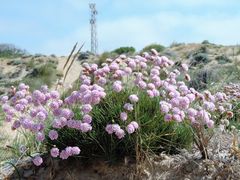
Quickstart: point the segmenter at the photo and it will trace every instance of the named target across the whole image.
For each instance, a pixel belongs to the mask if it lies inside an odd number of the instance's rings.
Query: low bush
[[[165,48],[163,45],[152,43],[154,44],[151,44],[145,47],[141,50],[141,53],[146,52],[151,52],[152,49],[154,49],[158,52],[162,52]]]
[[[28,65],[27,64],[28,68],[32,69],[32,72],[28,75],[22,80],[23,82],[30,85],[31,89],[31,90],[38,89],[44,84],[48,85],[50,88],[57,79],[57,74],[56,65],[50,62],[47,63],[42,65],[38,65],[38,66],[32,61],[30,61]]]
[[[0,58],[14,58],[22,56],[26,54],[28,53],[26,51],[16,47],[14,45],[10,44],[0,44]]]
[[[209,62],[208,54],[206,53],[198,53],[193,55],[190,65],[191,63],[191,66],[195,66],[203,63],[205,64]]]
[[[134,54],[136,50],[135,49],[134,47],[122,47],[118,48],[112,51],[112,53],[115,53],[119,55],[124,54],[130,55]]]
[[[191,77],[187,74],[188,68],[186,64],[181,64],[176,70],[174,67],[174,62],[163,56],[159,56],[157,51],[152,49],[150,53],[144,53],[142,57],[138,55],[130,58],[123,56],[119,58],[112,60],[100,67],[96,64],[82,63],[83,69],[81,76],[79,88],[68,93],[63,100],[58,91],[48,89],[47,86],[42,86],[39,90],[29,91],[30,87],[24,84],[20,84],[17,90],[12,92],[12,97],[4,96],[1,99],[2,106],[5,114],[6,121],[12,122],[12,129],[19,129],[30,133],[36,140],[34,143],[37,152],[45,150],[42,148],[46,146],[52,157],[64,159],[74,156],[79,156],[87,158],[102,157],[110,161],[128,156],[135,158],[137,164],[149,153],[153,153],[158,154],[163,151],[175,153],[180,149],[189,147],[193,141],[197,146],[203,158],[208,158],[207,146],[210,138],[206,133],[213,128],[216,123],[216,126],[221,118],[228,118],[228,113],[227,98],[225,94],[220,92],[213,94],[208,91],[201,93],[192,88],[187,87],[186,83],[179,80],[181,73],[188,82]],[[33,157],[33,163],[38,166],[42,164],[43,159],[39,156]]]
[[[229,63],[232,61],[229,59],[230,58],[225,55],[219,55],[221,56],[217,56],[216,59],[217,60],[219,64],[224,64]]]

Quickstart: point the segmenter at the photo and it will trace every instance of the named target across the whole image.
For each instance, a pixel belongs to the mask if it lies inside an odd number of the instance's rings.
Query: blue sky
[[[215,43],[228,45],[240,43],[240,0],[95,0],[95,1],[81,0],[1,0],[0,9],[0,43],[11,43],[25,49],[31,53],[39,53],[48,54],[67,55],[71,49],[75,42],[85,42],[84,50],[90,50],[90,29],[89,20],[90,16],[88,2],[95,2],[98,10],[97,21],[99,48],[99,52],[107,51],[122,46],[133,46],[138,50],[151,43],[159,43],[168,46],[173,42],[201,42],[206,39]]]

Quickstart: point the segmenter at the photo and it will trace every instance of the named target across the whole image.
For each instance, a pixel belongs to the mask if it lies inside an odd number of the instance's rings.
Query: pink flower
[[[118,138],[118,139],[122,139],[125,135],[125,134],[124,130],[120,129],[118,129],[115,133]]]
[[[92,121],[92,117],[90,115],[86,114],[83,116],[83,122],[86,123],[90,124]]]
[[[127,125],[126,130],[128,133],[129,134],[130,134],[134,133],[135,129],[133,125],[130,123],[131,124]]]
[[[187,111],[187,113],[188,115],[193,117],[197,115],[197,110],[193,109],[194,108],[189,108]]]
[[[125,103],[124,105],[124,109],[126,109],[126,110],[131,112],[132,110],[133,112],[133,105],[129,103]]]
[[[67,150],[62,150],[60,154],[60,158],[63,159],[67,159],[69,156],[67,152],[65,151]]]
[[[152,83],[148,83],[147,85],[149,89],[153,90],[154,88],[155,90],[155,85]]]
[[[33,161],[32,159],[33,163],[37,166],[39,166],[43,163],[43,159],[39,156],[35,156],[37,157],[34,157]]]
[[[122,121],[126,121],[128,116],[127,117],[127,113],[125,112],[121,112],[120,114],[120,118]]]
[[[121,81],[115,81],[113,84],[113,90],[116,92],[120,92],[122,90],[122,86]]]
[[[188,101],[193,102],[195,99],[195,95],[191,93],[192,94],[187,94],[186,97],[190,100]]]
[[[128,65],[131,69],[135,69],[136,68],[136,64],[134,60],[130,60],[128,63]]]
[[[109,124],[105,127],[105,131],[106,130],[108,134],[113,134],[114,132],[112,125],[113,124]]]
[[[138,83],[138,85],[141,89],[145,89],[147,86],[147,84],[143,81],[141,79]]]
[[[8,96],[2,96],[0,102],[5,103],[8,101]]]
[[[80,130],[83,132],[87,132],[92,130],[92,126],[90,124],[86,123],[81,123]]]
[[[214,121],[210,120],[206,122],[208,123],[207,124],[208,128],[213,128],[214,126]]]
[[[59,149],[57,148],[52,148],[50,151],[52,157],[58,157],[59,155]]]
[[[84,104],[81,109],[84,114],[86,114],[90,112],[92,110],[92,106],[89,104]]]
[[[41,112],[36,113],[38,114],[36,115],[39,120],[43,121],[48,117],[44,114],[46,113],[44,113],[40,111]]]
[[[181,122],[182,120],[181,116],[177,114],[174,114],[173,117],[174,120],[178,122]]]
[[[166,122],[171,121],[173,117],[172,116],[171,114],[166,114],[164,117],[164,119]]]
[[[73,155],[77,155],[80,154],[81,151],[79,147],[75,146],[74,147],[73,146],[71,150]]]
[[[58,109],[59,107],[59,106],[58,102],[54,101],[49,104],[50,108],[54,110],[54,109]]]
[[[135,121],[131,121],[133,122],[129,123],[133,125],[135,129],[138,129],[139,127],[138,123]]]
[[[162,103],[160,106],[161,112],[166,113],[168,113],[170,109],[168,105],[166,103]]]
[[[185,72],[188,71],[188,65],[186,64],[181,64],[181,70]]]
[[[154,94],[152,90],[147,90],[147,93],[150,98],[153,98],[154,96]]]
[[[38,132],[36,136],[36,140],[40,142],[44,141],[45,137],[44,133],[40,132]]]
[[[133,103],[139,102],[138,101],[139,99],[137,95],[133,94],[129,96],[129,100]]]
[[[56,140],[58,138],[58,134],[57,131],[54,130],[50,130],[49,133],[49,138],[52,140]]]
[[[115,132],[121,129],[121,127],[117,124],[112,124],[112,128],[114,132]]]
[[[51,91],[50,94],[52,99],[59,99],[60,95],[58,91]]]
[[[126,67],[125,66],[124,71],[127,75],[130,75],[132,73],[132,69],[130,67]]]
[[[191,123],[195,123],[196,121],[194,117],[190,116],[189,117],[189,121],[190,119]]]

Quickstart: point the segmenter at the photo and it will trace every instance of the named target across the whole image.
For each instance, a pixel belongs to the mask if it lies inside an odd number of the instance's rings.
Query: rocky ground
[[[229,179],[238,180],[240,177],[240,171],[239,173],[240,163],[239,156],[233,151],[233,134],[222,128],[220,128],[215,130],[214,136],[212,138],[208,147],[209,153],[209,159],[201,159],[199,153],[196,148],[192,147],[191,151],[181,150],[180,154],[174,155],[167,155],[163,153],[158,155],[150,155],[139,165],[140,173],[136,174],[135,163],[125,158],[126,161],[115,164],[110,164],[101,160],[92,160],[85,163],[79,159],[76,158],[62,161],[63,160],[53,159],[46,155],[44,156],[45,158],[44,164],[39,167],[33,165],[30,158],[26,158],[18,161],[14,160],[9,163],[2,164],[1,168],[0,179],[18,179],[19,177],[22,179],[33,179],[46,180],[50,179],[63,180],[70,180],[74,179],[81,180],[87,180],[104,179],[108,180],[113,179],[126,180],[130,179],[161,180],[201,180],[206,179],[213,180],[211,179],[224,180]]]

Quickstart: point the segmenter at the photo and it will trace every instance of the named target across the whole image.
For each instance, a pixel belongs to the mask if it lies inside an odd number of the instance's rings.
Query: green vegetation
[[[18,48],[11,44],[0,44],[0,58],[12,58],[19,57],[26,54],[26,51]]]
[[[141,53],[145,52],[149,52],[152,50],[150,49],[154,49],[158,52],[162,52],[165,48],[163,45],[157,44],[153,43],[155,44],[151,44],[145,47],[141,50]]]
[[[79,146],[81,149],[81,157],[87,158],[91,158],[95,157],[113,161],[120,157],[129,156],[135,156],[135,149],[137,141],[136,138],[137,138],[136,134],[128,135],[128,134],[120,141],[115,135],[109,136],[105,130],[104,132],[105,126],[109,123],[118,123],[123,126],[126,122],[121,121],[119,115],[122,110],[122,106],[127,101],[129,93],[131,95],[131,88],[120,93],[110,92],[100,104],[95,106],[92,112],[93,120],[93,131],[86,133],[82,133],[78,130],[66,128],[59,130],[59,138],[54,142],[49,140],[48,144],[50,149],[54,145],[63,149],[67,146]],[[157,154],[163,151],[170,153],[177,153],[180,148],[187,148],[191,146],[193,140],[192,131],[188,123],[165,122],[159,110],[159,99],[150,99],[145,92],[139,92],[139,98],[140,100],[136,108],[137,112],[132,113],[127,117],[131,120],[134,120],[136,115],[140,123],[141,128],[137,134],[140,138],[138,142],[141,144],[142,152],[146,153],[155,153]],[[75,119],[83,119],[78,106],[74,109]]]
[[[98,65],[102,65],[100,64],[105,63],[107,58],[114,58],[118,56],[119,55],[113,52],[104,52],[99,56],[98,60],[97,64],[98,62]]]
[[[48,85],[50,88],[55,81],[56,81],[57,77],[57,73],[56,66],[54,63],[48,62],[45,64],[41,65],[34,68],[31,74],[25,77],[22,81],[30,86],[31,90],[36,89],[38,89],[44,84]],[[31,61],[30,61],[28,65],[30,67],[34,67],[34,66]]]
[[[229,63],[232,61],[225,55],[220,55],[216,57],[216,61],[217,60],[219,64],[224,64]]]
[[[136,50],[135,49],[134,47],[121,47],[119,48],[118,48],[112,51],[112,53],[115,53],[119,55],[123,54],[127,54],[130,55],[134,54]]]

